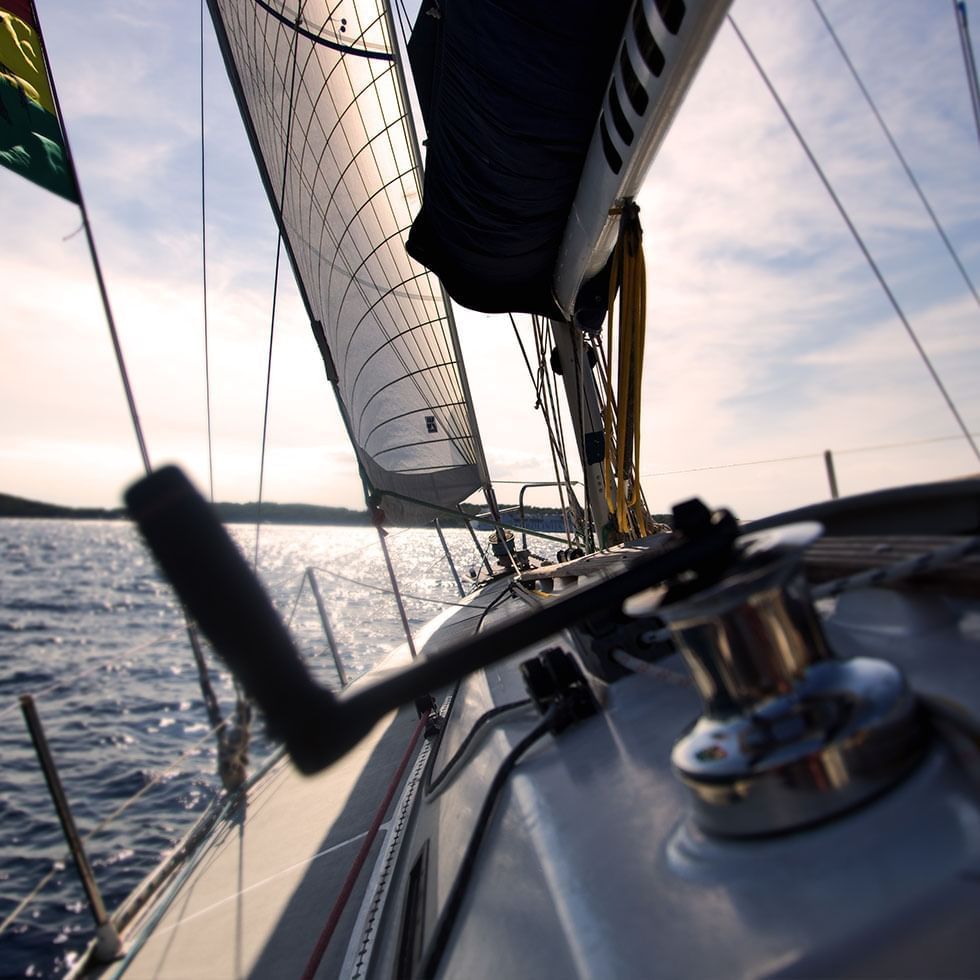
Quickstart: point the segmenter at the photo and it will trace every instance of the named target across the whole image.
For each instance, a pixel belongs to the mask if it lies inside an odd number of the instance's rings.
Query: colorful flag
[[[43,61],[39,32],[29,0],[0,0],[0,163],[40,185],[74,202],[78,202],[76,185],[69,168],[62,132]]]

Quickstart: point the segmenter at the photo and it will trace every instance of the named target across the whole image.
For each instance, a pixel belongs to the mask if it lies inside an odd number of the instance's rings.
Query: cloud
[[[727,24],[699,74],[639,197],[650,276],[642,471],[697,470],[653,479],[647,491],[655,510],[696,491],[753,517],[827,494],[821,452],[906,441],[916,445],[840,456],[839,475],[845,491],[969,471],[976,462],[960,443],[919,443],[955,432],[955,425],[834,207]],[[201,278],[196,24],[149,0],[124,4],[50,1],[44,21],[151,454],[185,460],[199,483],[206,479]],[[138,460],[81,236],[62,242],[79,224],[74,209],[0,173],[0,209],[16,236],[1,265],[3,358],[0,362],[0,490],[67,501],[112,502]],[[980,317],[810,4],[738,1],[732,12],[825,168],[972,427],[980,427]],[[213,40],[207,50],[209,302],[216,479],[219,495],[234,499],[255,497],[276,234]],[[947,5],[821,1],[975,279],[980,279],[980,190],[975,179],[977,148],[954,23]],[[353,459],[300,304],[284,270],[273,368],[267,491],[273,498],[361,505]],[[552,468],[544,430],[509,321],[461,312],[461,340],[492,473],[499,479],[549,478]],[[805,460],[717,470],[699,467],[787,456]]]
[[[956,425],[853,240],[730,29],[725,27],[640,195],[650,282],[643,470],[653,472],[802,454],[812,459],[763,467],[699,472],[657,480],[651,495],[661,504],[701,481],[760,513],[827,492],[819,454],[826,448],[848,448],[956,433]],[[930,224],[879,134],[851,79],[836,72],[839,60],[809,4],[782,6],[779,19],[766,16],[764,5],[739,3],[733,12],[861,230],[966,417],[980,429],[980,403],[972,380],[980,367],[980,317]],[[956,129],[951,166],[957,171],[965,146],[976,153],[975,136],[961,120],[933,119],[934,95],[923,93],[924,77],[913,56],[924,36],[946,54],[927,58],[928,73],[944,58],[943,77],[948,80],[951,39],[921,25],[921,8],[856,11],[845,19],[845,5],[827,3],[828,11],[874,83],[885,68],[896,90],[884,108],[907,138],[921,117],[927,140]],[[977,466],[965,444],[951,443],[905,451],[904,480],[928,459],[930,475],[961,473]],[[963,209],[951,229],[970,236],[966,256],[976,255],[976,227],[962,217],[977,212],[975,180],[954,195],[939,176],[943,161],[932,160],[925,177],[943,206],[955,196]],[[901,469],[871,452],[864,461],[848,457],[853,490],[883,484]]]

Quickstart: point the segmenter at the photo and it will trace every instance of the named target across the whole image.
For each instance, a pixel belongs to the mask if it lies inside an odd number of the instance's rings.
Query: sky
[[[656,512],[695,494],[750,519],[829,496],[822,451],[833,450],[841,493],[976,473],[980,467],[897,317],[728,23],[721,30],[639,194],[649,277],[641,466],[647,499]],[[41,19],[152,462],[178,462],[208,491],[201,249],[198,1],[39,0]],[[141,468],[76,208],[5,171],[0,171],[0,214],[5,233],[0,278],[0,492],[73,505],[114,506]],[[980,433],[980,311],[896,162],[809,0],[735,0],[731,13],[776,85],[873,253],[971,431]],[[208,292],[214,491],[217,500],[256,500],[277,233],[206,21],[206,80]],[[941,0],[824,0],[822,4],[974,281],[980,281],[980,150],[951,3]],[[354,460],[296,290],[287,273],[280,281],[273,354],[264,499],[359,507],[363,500]],[[492,477],[497,481],[551,479],[543,425],[508,320],[458,311],[461,341]],[[497,496],[514,500],[518,488],[502,484]],[[971,25],[980,24],[980,2],[970,2]],[[549,503],[546,491],[527,502]]]

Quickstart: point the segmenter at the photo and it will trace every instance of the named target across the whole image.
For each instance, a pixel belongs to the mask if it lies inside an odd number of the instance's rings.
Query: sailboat
[[[128,491],[129,508],[182,601],[287,747],[289,756],[238,791],[135,894],[116,918],[121,949],[101,938],[77,969],[138,976],[465,976],[962,975],[974,972],[978,952],[970,900],[978,853],[976,645],[980,486],[975,479],[913,486],[816,504],[745,524],[694,500],[676,506],[669,535],[651,521],[641,485],[633,414],[639,379],[629,359],[643,322],[634,193],[727,13],[727,3],[668,0],[616,4],[596,23],[592,5],[574,4],[537,22],[525,4],[488,6],[423,0],[408,53],[417,88],[410,90],[393,8],[366,3],[239,4],[215,0],[210,5],[227,69],[378,524],[444,514],[481,487],[496,531],[483,583],[338,697],[312,683],[273,607],[201,496],[177,469],[159,469]],[[481,311],[517,311],[548,320],[584,474],[583,496],[567,506],[569,545],[559,561],[539,564],[506,533],[479,438],[451,313],[440,280],[452,297]],[[630,337],[616,371],[595,352],[598,327],[615,304],[617,335]],[[429,134],[423,179],[413,101]]]

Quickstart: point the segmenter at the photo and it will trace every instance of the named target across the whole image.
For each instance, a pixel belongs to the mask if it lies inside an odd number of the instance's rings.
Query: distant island
[[[263,502],[261,506],[261,522],[265,524],[367,526],[371,523],[368,511],[307,504],[286,504]],[[77,520],[116,520],[129,519],[125,508],[78,508],[56,505],[0,493],[0,518],[62,519]],[[558,508],[528,506],[524,510],[523,526],[530,530],[556,534],[563,533],[562,513]],[[221,522],[228,524],[255,524],[259,516],[259,506],[256,502],[242,503],[224,503],[213,504]],[[502,519],[506,525],[521,526],[522,522],[516,505],[501,505]],[[444,528],[465,527],[463,519],[447,515],[439,519]],[[467,514],[475,517],[486,512],[486,507],[464,503],[460,508]],[[664,514],[651,515],[655,521],[669,524],[672,516]],[[483,520],[474,525],[477,530],[492,530],[492,525]],[[427,526],[430,522],[421,522],[416,526]]]
[[[263,523],[278,524],[313,524],[368,525],[370,521],[366,510],[357,511],[338,507],[329,507],[304,504],[280,504],[271,502],[261,504],[261,518]],[[94,520],[110,520],[125,519],[129,516],[124,508],[80,508],[61,506],[0,493],[0,518],[20,518]],[[216,503],[214,507],[223,523],[255,523],[259,514],[258,503]]]
[[[370,525],[370,516],[366,510],[354,510],[346,508],[305,504],[285,504],[264,502],[261,506],[261,519],[263,524],[324,525]],[[73,520],[111,520],[128,519],[125,508],[78,508],[56,505],[0,493],[0,518],[68,519]],[[226,524],[255,524],[259,516],[259,506],[256,502],[242,503],[225,503],[214,503],[219,519]],[[555,508],[526,506],[525,511],[526,526],[542,530],[561,530],[561,512]],[[461,527],[465,524],[461,518],[447,516],[439,521],[445,527]],[[509,512],[503,515],[505,522],[511,524],[521,523],[515,509],[504,507]],[[485,511],[485,507],[463,503],[462,508],[466,513],[474,516]]]

